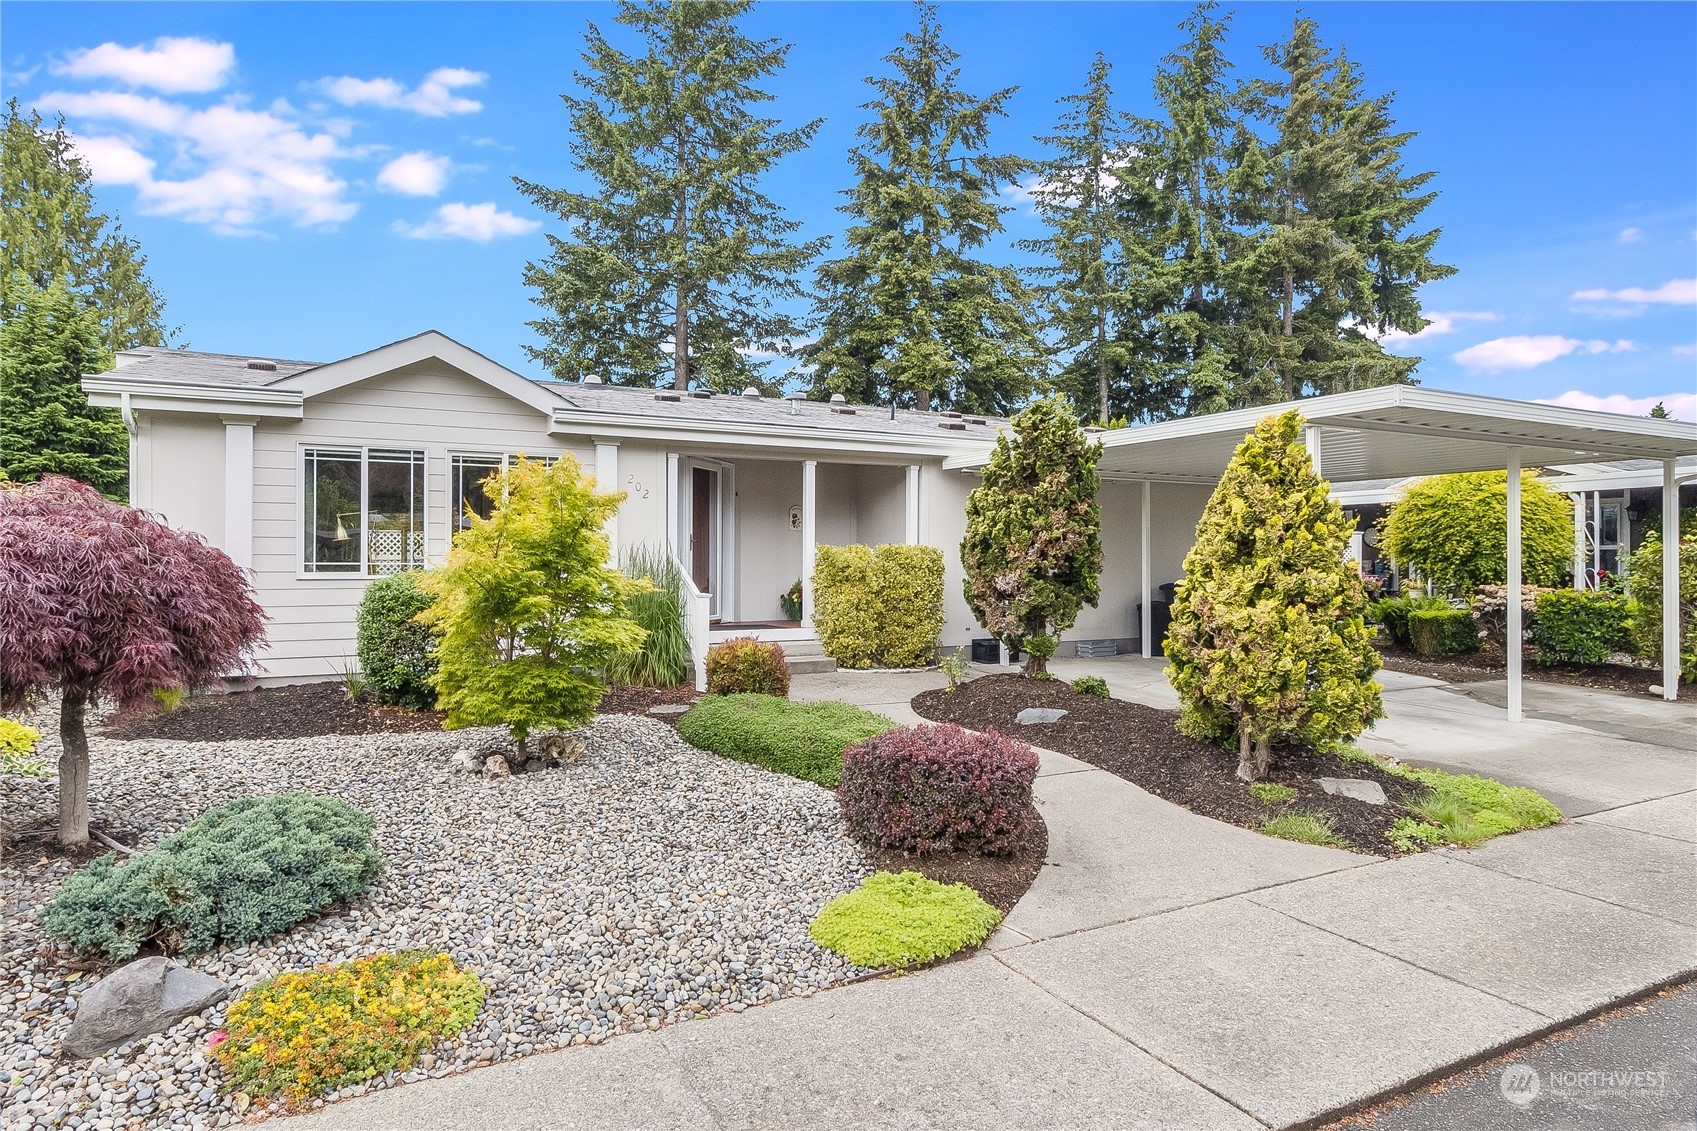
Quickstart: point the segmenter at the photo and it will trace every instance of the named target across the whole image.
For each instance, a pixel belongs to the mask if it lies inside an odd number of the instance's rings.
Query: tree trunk
[[[689,384],[688,351],[688,313],[683,278],[674,279],[674,312],[673,345],[674,367],[673,388],[677,391],[687,391]],[[680,243],[686,243],[687,207],[686,201],[680,198],[676,214],[675,234]]]
[[[1236,773],[1238,779],[1247,782],[1254,782],[1263,777],[1269,769],[1271,755],[1269,739],[1263,738],[1252,740],[1246,729],[1239,728],[1239,763]]]
[[[929,389],[921,389],[916,393],[918,411],[925,412],[930,411],[930,402],[931,394]]]
[[[1106,321],[1105,313],[1099,309],[1097,317],[1097,379],[1099,402],[1099,421],[1105,426],[1110,422],[1108,369],[1105,355]]]
[[[1289,338],[1293,336],[1294,312],[1294,274],[1287,269],[1284,275],[1283,319],[1283,336]],[[1291,366],[1291,359],[1287,357],[1284,361],[1281,375],[1287,400],[1296,399],[1298,392],[1296,388],[1295,373]]]
[[[58,841],[68,846],[82,846],[88,844],[88,790],[89,756],[85,722],[86,697],[81,693],[66,691],[62,696],[60,723],[61,752],[58,771]]]

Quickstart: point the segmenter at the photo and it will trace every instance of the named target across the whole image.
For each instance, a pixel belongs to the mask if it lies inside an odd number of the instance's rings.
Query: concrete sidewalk
[[[1047,866],[982,954],[918,974],[882,979],[588,1048],[571,1049],[343,1102],[309,1118],[302,1131],[362,1129],[642,1127],[791,1128],[1250,1128],[1301,1125],[1385,1094],[1697,970],[1697,789],[1611,808],[1560,826],[1498,839],[1479,849],[1386,860],[1277,841],[1194,815],[1086,764],[1045,752],[1035,791],[1051,836]],[[849,697],[895,716],[933,674],[798,677],[797,698]],[[1159,694],[1143,668],[1126,664],[1109,679],[1117,693]]]

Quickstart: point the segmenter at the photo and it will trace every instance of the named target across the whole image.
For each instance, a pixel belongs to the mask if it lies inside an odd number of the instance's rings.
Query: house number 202
[[[649,491],[633,474],[627,477],[627,484],[629,488],[629,492],[632,497],[645,499],[649,498]]]

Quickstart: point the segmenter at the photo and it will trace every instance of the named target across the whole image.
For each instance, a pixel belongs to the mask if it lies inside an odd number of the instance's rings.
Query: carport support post
[[[1522,635],[1521,458],[1519,447],[1510,447],[1507,464],[1506,498],[1507,553],[1506,599],[1507,627],[1505,645],[1507,664],[1507,708],[1510,721],[1519,722],[1523,717],[1521,680],[1523,652]]]
[[[1152,657],[1152,590],[1150,574],[1151,568],[1150,536],[1151,484],[1148,479],[1141,482],[1140,521],[1140,579],[1141,591],[1140,614],[1140,646],[1142,658],[1148,659]]]
[[[1680,543],[1679,486],[1676,475],[1676,461],[1670,458],[1664,461],[1662,495],[1662,697],[1670,702],[1677,699],[1681,665],[1679,648],[1680,622]]]
[[[1573,532],[1574,540],[1572,589],[1583,590],[1588,588],[1586,581],[1584,495],[1580,493],[1573,493],[1569,495],[1573,506]]]
[[[802,627],[812,627],[813,599],[813,579],[816,551],[816,479],[817,461],[808,460],[803,462],[802,493],[802,557],[801,564],[802,576]]]
[[[920,540],[920,514],[919,495],[920,467],[914,463],[905,466],[904,525],[905,544],[916,545]]]
[[[1307,425],[1304,429],[1304,445],[1310,457],[1315,477],[1324,478],[1322,467],[1322,440],[1319,425]]]

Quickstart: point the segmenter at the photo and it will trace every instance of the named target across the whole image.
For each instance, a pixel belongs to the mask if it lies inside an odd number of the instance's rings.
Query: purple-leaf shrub
[[[996,733],[976,733],[951,725],[926,725],[896,728],[847,748],[842,756],[839,804],[852,835],[872,845],[924,855],[954,851],[1006,856],[1017,850],[1037,816],[1031,796],[1039,758],[1028,744]]]
[[[37,483],[0,485],[0,709],[16,709],[38,694],[57,689],[61,697],[60,840],[71,845],[87,842],[87,743],[83,720],[85,707],[104,700],[123,706],[145,702],[156,688],[192,688],[248,666],[250,650],[263,640],[263,615],[244,570],[196,534],[174,530],[150,513],[107,500],[91,487],[67,478],[49,475]]]

